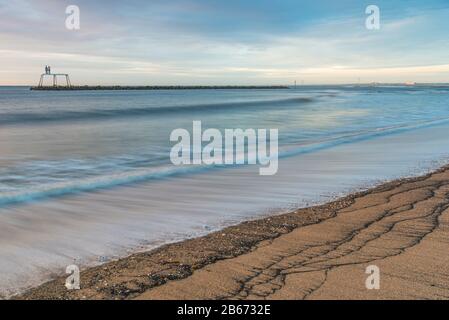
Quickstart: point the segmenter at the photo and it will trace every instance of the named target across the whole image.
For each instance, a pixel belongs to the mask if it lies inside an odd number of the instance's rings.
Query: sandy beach
[[[21,299],[449,299],[449,256],[447,252],[449,241],[449,168],[445,167],[424,177],[398,180],[384,184],[368,191],[354,194],[324,205],[302,209],[289,213],[242,223],[202,237],[167,245],[151,251],[132,255],[126,258],[82,271],[81,276],[81,290],[67,291],[64,286],[65,276],[37,287],[16,298]],[[368,265],[376,265],[380,271],[380,290],[368,290],[364,284],[368,276],[365,272]]]

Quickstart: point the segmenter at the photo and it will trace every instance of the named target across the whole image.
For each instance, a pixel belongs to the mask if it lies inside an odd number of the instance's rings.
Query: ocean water
[[[428,125],[434,122],[449,119],[448,96],[449,87],[300,87],[288,90],[209,90],[165,91],[85,91],[63,92],[35,92],[23,87],[0,87],[0,204],[32,200],[50,195],[58,195],[162,177],[197,169],[174,167],[169,160],[170,147],[174,144],[169,141],[170,132],[177,128],[192,129],[192,120],[201,120],[204,128],[279,128],[279,144],[283,155],[307,152],[381,134],[389,134],[399,130]]]
[[[201,234],[243,220],[316,203],[390,179],[421,173],[447,163],[449,146],[449,86],[365,86],[301,86],[284,90],[96,91],[52,92],[31,91],[25,87],[0,87],[0,294],[5,297],[64,272],[66,265],[76,262],[82,266],[94,265],[139,250]],[[278,128],[281,156],[278,175],[261,177],[257,167],[244,165],[231,168],[214,168],[198,166],[176,167],[169,160],[171,130],[178,128],[191,129],[193,120],[201,120],[204,128]]]

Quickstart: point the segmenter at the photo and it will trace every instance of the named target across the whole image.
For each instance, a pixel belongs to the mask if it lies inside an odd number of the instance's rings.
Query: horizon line
[[[321,86],[344,85],[355,85],[359,86],[364,85],[406,85],[410,86],[425,85],[449,85],[449,82],[414,82],[410,81],[404,82],[380,82],[375,81],[371,82],[359,82],[337,83],[316,83],[278,84],[240,84],[236,83],[232,84],[166,84],[95,84],[82,84],[84,85],[73,84],[72,87],[101,87],[105,86],[110,87],[116,86],[117,87],[158,87],[156,86],[165,87],[185,87],[192,86],[215,87],[215,86],[222,87],[230,87],[234,86],[245,87],[258,87],[271,86],[275,87],[284,86],[290,87],[313,86]],[[0,84],[0,87],[35,87],[35,84]],[[60,87],[64,87],[62,84]]]

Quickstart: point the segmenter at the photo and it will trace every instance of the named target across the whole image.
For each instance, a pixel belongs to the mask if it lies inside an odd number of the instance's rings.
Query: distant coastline
[[[69,90],[181,90],[204,89],[289,89],[289,86],[89,86],[84,86],[44,86],[40,87],[36,86],[31,87],[30,90],[54,91]]]

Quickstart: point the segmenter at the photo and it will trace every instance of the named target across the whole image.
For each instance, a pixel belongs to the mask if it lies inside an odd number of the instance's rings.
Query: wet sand
[[[23,299],[449,299],[449,167],[419,178],[399,180],[384,184],[368,191],[354,194],[324,205],[297,210],[290,213],[242,223],[202,237],[167,245],[151,251],[132,255],[123,259],[85,270],[81,274],[81,290],[67,291],[64,286],[65,276],[37,287],[16,298]],[[365,286],[367,275],[365,271],[368,265],[377,265],[380,270],[380,290],[368,290]]]

